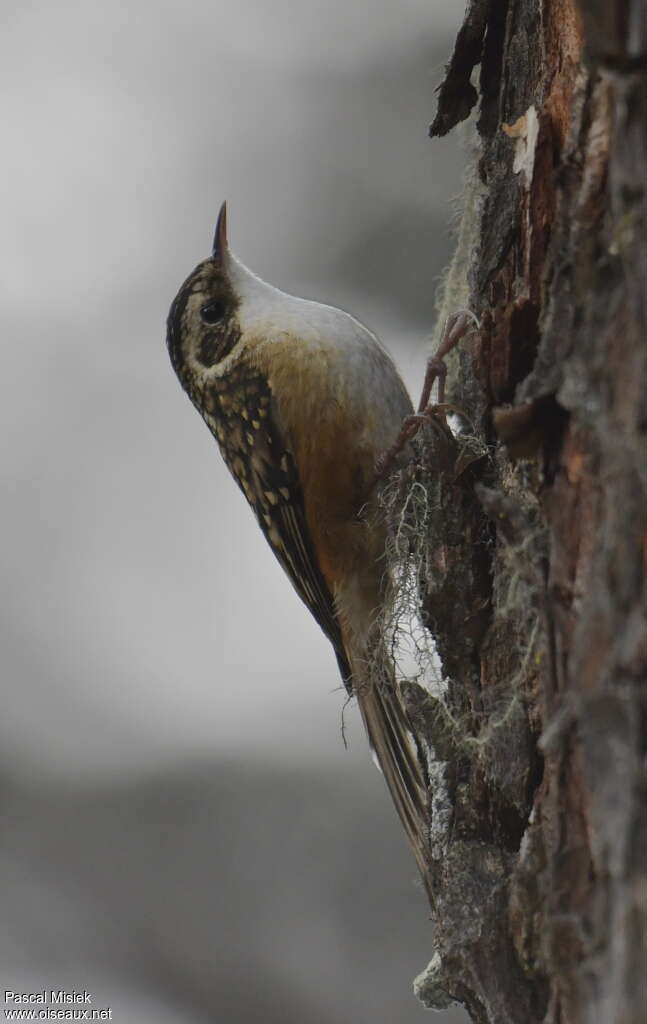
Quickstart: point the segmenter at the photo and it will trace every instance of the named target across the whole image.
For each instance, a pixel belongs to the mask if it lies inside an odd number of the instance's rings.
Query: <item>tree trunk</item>
[[[441,660],[446,689],[404,683],[403,690],[422,747],[430,750],[431,858],[428,881],[436,935],[432,962],[415,983],[419,996],[430,1008],[461,1001],[478,1024],[644,1022],[647,1018],[647,452],[646,241],[647,133],[647,15],[643,0],[471,0],[441,91],[432,136],[446,133],[478,103],[476,167],[469,183],[457,253],[445,286],[443,316],[465,305],[480,317],[480,333],[462,343],[450,364],[451,400],[471,426],[455,441],[427,427],[418,464],[400,476],[397,508],[407,499],[407,516],[392,517],[394,541],[413,548],[420,599]],[[480,63],[479,90],[469,79]]]

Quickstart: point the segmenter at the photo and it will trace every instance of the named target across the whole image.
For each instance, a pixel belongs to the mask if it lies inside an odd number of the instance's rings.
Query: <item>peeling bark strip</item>
[[[432,960],[415,984],[420,999],[433,1008],[461,1001],[477,1024],[642,1024],[647,1018],[647,152],[647,14],[640,0],[471,0],[441,92],[432,134],[441,135],[467,115],[477,97],[469,78],[480,61],[478,169],[468,195],[459,251],[449,277],[446,312],[452,312],[459,277],[467,277],[470,308],[482,319],[481,335],[455,359],[452,401],[466,410],[482,457],[467,459],[468,472],[456,473],[462,441],[442,459],[432,434],[424,441],[415,480],[435,502],[421,559],[421,599],[449,684],[443,697],[411,682],[403,688],[422,749],[430,749],[432,859],[429,874],[436,934]]]
[[[480,63],[484,37],[491,0],[469,0],[466,16],[457,37],[455,48],[444,79],[439,89],[439,97],[436,115],[430,129],[430,137],[443,136],[461,121],[468,117],[478,98],[477,89],[471,84],[471,77],[474,67]]]

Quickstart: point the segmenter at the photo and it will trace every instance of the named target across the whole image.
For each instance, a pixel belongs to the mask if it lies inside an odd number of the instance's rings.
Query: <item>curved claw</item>
[[[470,330],[470,320],[476,329],[480,329],[480,323],[476,315],[470,310],[464,309],[456,312],[446,319],[441,340],[437,350],[428,361],[423,390],[418,408],[418,412],[424,412],[429,404],[433,385],[438,379],[438,401],[441,406],[444,402],[444,386],[447,371],[444,360],[449,353]]]
[[[404,419],[399,433],[393,445],[377,460],[375,474],[366,492],[366,501],[379,480],[389,472],[405,444],[413,438],[425,421],[430,422],[439,433],[445,433],[448,429],[445,419],[446,412],[451,411],[467,419],[462,410],[444,402],[444,387],[447,370],[443,359],[474,326],[479,331],[481,326],[477,316],[470,309],[461,309],[452,314],[445,322],[441,341],[435,354],[428,360],[424,386],[417,412],[408,416]],[[438,404],[430,404],[431,389],[438,379]]]
[[[466,317],[471,319],[477,331],[481,329],[481,324],[479,319],[473,311],[467,308],[463,308],[456,311],[447,318],[444,334],[448,330],[448,326],[451,322],[453,327],[458,319],[459,317]]]

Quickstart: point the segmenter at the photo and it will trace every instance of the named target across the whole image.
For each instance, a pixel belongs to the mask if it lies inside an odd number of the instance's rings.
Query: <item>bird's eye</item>
[[[200,308],[200,315],[203,323],[212,326],[222,321],[225,315],[225,305],[220,301],[215,300],[207,303]]]

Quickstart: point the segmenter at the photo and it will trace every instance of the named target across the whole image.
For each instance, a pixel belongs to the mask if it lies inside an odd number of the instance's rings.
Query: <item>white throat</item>
[[[227,272],[239,301],[238,320],[243,333],[271,341],[288,333],[298,336],[302,342],[317,344],[325,337],[327,344],[343,344],[361,337],[376,341],[372,333],[348,313],[338,308],[288,294],[262,280],[245,266],[232,252],[227,252]]]
[[[239,318],[243,321],[248,322],[261,315],[265,316],[270,309],[275,309],[291,297],[264,281],[247,268],[232,252],[228,250],[226,262],[227,274],[235,292],[240,301]]]

